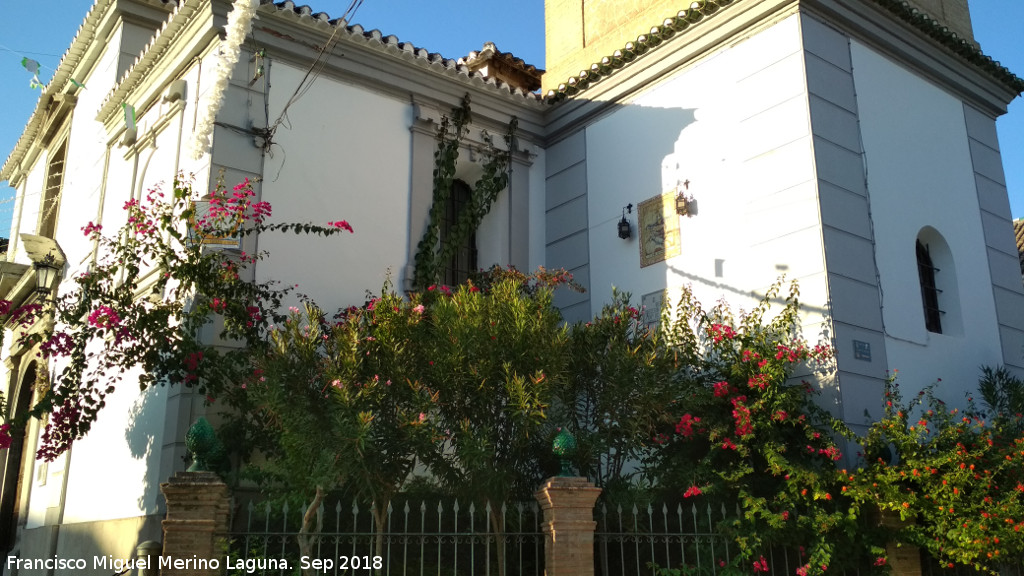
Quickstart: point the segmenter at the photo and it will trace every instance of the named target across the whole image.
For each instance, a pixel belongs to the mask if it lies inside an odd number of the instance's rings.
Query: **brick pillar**
[[[223,573],[226,552],[223,548],[226,543],[230,505],[229,490],[216,474],[209,472],[178,472],[168,483],[160,484],[167,503],[167,515],[162,524],[164,533],[162,558],[160,576],[217,576]]]
[[[534,494],[543,511],[543,531],[545,535],[545,576],[594,576],[594,533],[596,525],[593,509],[601,490],[584,478],[555,477],[548,480],[542,488]]]
[[[921,554],[919,547],[899,542],[890,541],[886,546],[886,552],[892,576],[922,576]],[[884,527],[888,528],[894,532],[913,523],[913,521],[902,520],[898,512],[888,511],[880,511],[879,524]]]

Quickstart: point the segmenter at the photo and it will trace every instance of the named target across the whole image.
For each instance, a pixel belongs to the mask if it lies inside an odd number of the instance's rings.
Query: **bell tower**
[[[592,64],[622,47],[626,43],[649,31],[652,26],[688,7],[691,2],[674,0],[545,0],[546,72],[542,80],[542,93],[584,70],[589,70]]]
[[[973,43],[974,41],[973,31],[968,4],[968,0],[908,0],[909,4],[927,14],[959,36]]]
[[[679,11],[708,4],[729,4],[751,0],[545,0],[546,71],[542,81],[542,92],[546,92],[583,70],[589,70],[592,64],[609,55],[661,23],[664,19],[676,16]],[[968,41],[974,42],[968,0],[908,0],[911,5]],[[871,4],[877,0],[855,0]]]

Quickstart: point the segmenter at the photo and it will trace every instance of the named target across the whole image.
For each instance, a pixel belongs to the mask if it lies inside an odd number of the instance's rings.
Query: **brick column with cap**
[[[161,484],[161,491],[164,495],[167,503],[166,519],[162,523],[164,536],[162,552],[164,563],[160,572],[161,576],[217,576],[222,573],[225,559],[224,545],[227,537],[230,506],[230,494],[227,486],[216,474],[209,472],[179,472],[172,477],[169,482]],[[173,565],[175,560],[185,561],[178,568]]]
[[[919,547],[901,542],[889,542],[886,546],[886,552],[891,575],[896,576],[921,576],[923,572]],[[887,510],[879,512],[879,525],[897,531],[914,523],[910,520],[902,520],[899,513]]]
[[[555,477],[550,479],[534,494],[543,512],[543,525],[545,553],[545,576],[594,576],[594,535],[596,524],[594,520],[594,504],[602,491],[584,478],[568,477]]]

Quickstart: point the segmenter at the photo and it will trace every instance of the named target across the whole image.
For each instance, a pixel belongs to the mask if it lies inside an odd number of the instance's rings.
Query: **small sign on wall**
[[[661,290],[643,295],[641,300],[642,312],[641,322],[646,328],[651,329],[658,327],[660,323],[661,313],[666,292],[665,290]]]
[[[675,191],[651,198],[640,203],[638,207],[638,223],[640,242],[641,267],[645,267],[658,262],[677,256],[681,253],[679,219],[675,206]]]
[[[871,348],[870,343],[853,339],[854,353],[854,358],[857,359],[867,361],[871,361]]]

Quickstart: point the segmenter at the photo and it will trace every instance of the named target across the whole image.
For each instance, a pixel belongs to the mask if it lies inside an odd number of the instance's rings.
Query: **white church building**
[[[979,365],[1003,365],[1024,374],[1024,296],[995,124],[1024,82],[983,54],[974,42],[966,0],[546,0],[547,72],[489,46],[457,61],[289,1],[260,3],[214,123],[211,148],[195,156],[191,142],[209,102],[232,5],[230,0],[96,0],[0,172],[17,194],[8,252],[0,267],[0,297],[22,305],[36,298],[32,264],[50,251],[61,255],[66,280],[86,270],[93,248],[80,231],[90,221],[116,230],[124,203],[181,172],[195,174],[197,189],[209,188],[222,172],[228,182],[258,178],[257,195],[274,206],[274,222],[347,220],[357,232],[341,240],[267,235],[258,240],[273,256],[255,267],[256,278],[294,282],[327,309],[358,303],[390,277],[399,287],[411,285],[413,258],[430,210],[436,131],[442,118],[470,94],[474,119],[457,174],[473,183],[485,132],[499,136],[514,117],[519,125],[509,184],[479,228],[470,266],[565,267],[588,292],[561,294],[557,302],[567,321],[587,320],[609,300],[613,286],[654,307],[686,285],[707,305],[723,299],[746,307],[782,274],[800,282],[806,334],[835,346],[837,372],[825,395],[835,412],[855,427],[880,406],[883,381],[896,368],[910,387],[942,380],[944,398],[958,399],[977,382]],[[183,467],[185,429],[204,411],[202,400],[179,385],[139,393],[127,385],[113,395],[90,434],[52,464],[32,460],[41,430],[37,422],[0,457],[0,549],[23,558],[130,555],[139,541],[159,539],[163,502],[157,486]],[[0,380],[11,418],[31,405],[41,359],[16,341],[8,324],[0,353]],[[296,101],[292,97],[324,45],[330,46],[319,74]],[[134,127],[125,121],[125,104],[136,110]]]

